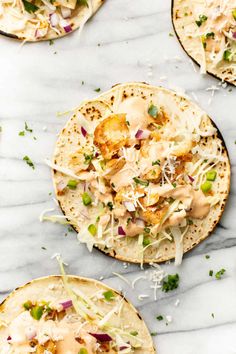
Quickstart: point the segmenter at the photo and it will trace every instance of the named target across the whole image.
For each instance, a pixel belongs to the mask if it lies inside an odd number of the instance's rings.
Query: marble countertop
[[[159,333],[153,338],[159,354],[236,354],[235,332],[236,328],[236,223],[235,170],[236,132],[235,115],[236,89],[229,86],[223,89],[215,79],[209,76],[200,76],[198,70],[183,51],[173,33],[170,15],[170,0],[107,0],[104,5],[87,25],[80,40],[77,33],[56,41],[50,46],[48,42],[21,46],[17,42],[1,37],[0,74],[0,124],[2,128],[0,139],[0,295],[2,299],[14,288],[33,278],[58,273],[58,264],[50,257],[58,251],[68,264],[67,272],[96,278],[103,277],[105,283],[123,291],[141,313],[151,331]],[[95,96],[94,89],[108,90],[113,84],[127,81],[143,81],[171,88],[180,88],[208,112],[220,129],[226,142],[232,162],[232,187],[228,205],[219,225],[212,236],[186,255],[181,266],[177,269],[171,264],[162,265],[162,269],[168,273],[179,272],[181,284],[177,290],[166,294],[158,289],[156,302],[148,279],[138,280],[135,289],[112,273],[122,273],[130,283],[138,276],[145,274],[138,266],[125,264],[105,256],[96,250],[90,256],[84,245],[78,245],[75,234],[62,225],[39,222],[39,215],[45,208],[57,207],[51,194],[53,188],[49,169],[44,163],[44,159],[51,157],[57,134],[67,120],[67,116],[57,117],[55,113],[73,108],[83,99]],[[218,281],[208,275],[210,269],[216,271],[222,268],[227,269],[224,277]],[[25,120],[34,133],[19,137],[18,132],[23,130]],[[22,160],[25,155],[29,156],[35,164],[35,171]],[[142,301],[138,297],[139,293],[150,295]],[[164,321],[156,321],[156,315],[164,315]],[[171,316],[172,320],[168,325],[165,316]],[[152,271],[146,267],[149,277]],[[206,253],[211,257],[206,260]],[[212,86],[218,89],[211,91]]]

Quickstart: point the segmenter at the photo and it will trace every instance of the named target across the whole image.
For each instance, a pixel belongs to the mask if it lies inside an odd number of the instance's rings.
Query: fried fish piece
[[[128,142],[129,135],[129,131],[126,120],[126,114],[113,114],[106,118],[98,124],[94,132],[94,144],[101,150],[102,156],[106,159],[111,159],[113,155],[114,155],[118,152],[120,148],[124,147]]]

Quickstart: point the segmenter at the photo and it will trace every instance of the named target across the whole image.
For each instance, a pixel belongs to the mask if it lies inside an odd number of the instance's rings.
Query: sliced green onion
[[[139,184],[144,186],[148,186],[149,184],[149,182],[148,181],[144,181],[138,178],[139,177],[134,177],[133,179],[136,184]]]
[[[90,224],[88,227],[88,230],[92,236],[95,236],[97,232],[97,228],[94,224]]]
[[[92,200],[90,196],[87,192],[84,192],[82,195],[82,200],[84,205],[87,206],[91,204],[92,202]]]
[[[149,238],[148,237],[144,237],[143,241],[143,245],[144,247],[149,245],[151,242]]]
[[[230,50],[225,50],[223,54],[223,59],[226,61],[230,61],[231,59],[231,54],[232,54]]]
[[[35,306],[31,308],[30,313],[32,317],[36,320],[40,320],[43,314],[44,307],[42,306]]]
[[[208,171],[206,175],[207,182],[208,181],[215,181],[217,174],[218,173],[214,170],[210,170],[212,171]]]
[[[73,180],[69,180],[67,184],[67,187],[70,189],[75,190],[77,186],[78,182],[79,181]]]
[[[204,182],[201,186],[201,190],[205,193],[206,193],[211,190],[212,186],[212,183],[209,181]]]
[[[138,334],[138,332],[137,331],[133,331],[129,333],[133,336],[137,336]]]
[[[31,301],[29,300],[23,304],[23,306],[26,310],[30,310],[32,307],[33,306]]]
[[[113,291],[109,290],[105,292],[104,291],[103,295],[106,300],[109,301],[113,300],[115,296],[114,295]]]

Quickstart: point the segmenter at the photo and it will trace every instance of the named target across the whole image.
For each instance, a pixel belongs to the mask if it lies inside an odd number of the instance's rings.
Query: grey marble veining
[[[154,339],[159,354],[236,354],[235,332],[236,328],[236,230],[235,210],[236,206],[235,189],[236,89],[232,87],[221,88],[218,81],[208,75],[200,76],[198,69],[185,54],[174,36],[169,35],[173,30],[170,17],[170,0],[108,0],[95,17],[87,24],[80,40],[77,33],[56,41],[50,47],[48,42],[21,46],[17,43],[1,36],[0,63],[0,124],[2,128],[0,139],[0,294],[1,300],[15,287],[35,277],[58,273],[57,262],[50,257],[58,251],[69,265],[67,272],[97,278],[103,277],[106,283],[118,289],[122,289],[126,295],[140,311],[152,332],[158,332]],[[143,81],[183,91],[209,113],[222,132],[229,151],[232,165],[231,195],[224,215],[213,235],[185,256],[182,266],[177,269],[171,264],[161,266],[168,273],[179,272],[181,280],[179,288],[173,292],[166,294],[159,290],[155,302],[150,281],[142,279],[136,283],[135,290],[112,273],[122,273],[130,283],[138,276],[145,274],[137,265],[126,265],[103,255],[95,250],[91,256],[84,246],[77,243],[75,233],[69,232],[66,227],[57,224],[39,223],[39,216],[43,209],[55,207],[59,212],[53,200],[50,171],[43,160],[51,157],[57,134],[69,117],[56,117],[57,112],[73,108],[83,99],[95,96],[94,89],[108,90],[115,83],[126,81]],[[227,269],[224,278],[218,282],[208,275],[210,269],[217,271],[222,268]],[[21,137],[17,135],[24,127],[25,120],[34,133]],[[155,317],[160,314],[172,316],[172,322],[166,325],[166,321],[158,322]],[[22,159],[27,154],[35,164],[35,170],[31,169]],[[142,301],[137,298],[139,294],[150,295]],[[219,87],[212,97],[212,85]],[[210,254],[210,259],[205,259],[205,254]],[[179,298],[179,306],[174,305]]]

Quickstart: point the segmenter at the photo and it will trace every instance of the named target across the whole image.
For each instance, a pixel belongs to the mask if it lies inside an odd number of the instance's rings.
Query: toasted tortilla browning
[[[50,276],[44,278],[36,279],[12,292],[0,306],[0,352],[5,354],[10,353],[26,354],[30,353],[45,354],[63,354],[67,353],[76,354],[100,354],[104,353],[115,354],[123,353],[148,354],[155,353],[151,337],[145,324],[133,306],[122,296],[114,290],[95,280],[73,276],[68,276],[66,281],[60,276]]]
[[[201,73],[206,73],[206,71],[221,79],[230,83],[236,86],[236,0],[230,0],[225,1],[215,0],[199,0],[195,1],[187,0],[172,0],[172,18],[174,27],[181,44],[190,57],[200,65],[201,69]]]
[[[96,99],[82,104],[76,111],[59,135],[53,159],[53,177],[56,194],[60,205],[68,220],[78,232],[78,241],[85,243],[91,252],[94,246],[111,256],[121,260],[140,263],[161,262],[175,257],[177,265],[181,262],[183,253],[191,249],[210,234],[218,222],[223,211],[229,191],[230,177],[230,165],[226,149],[221,136],[209,117],[194,103],[176,93],[163,88],[137,83],[131,83],[116,86]]]
[[[91,16],[97,11],[99,7],[103,4],[104,0],[57,0],[3,0],[0,5],[0,34],[20,40],[33,42],[45,40],[55,39],[67,35],[80,27],[80,31]]]

